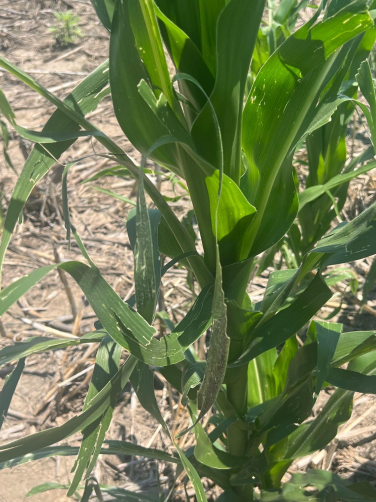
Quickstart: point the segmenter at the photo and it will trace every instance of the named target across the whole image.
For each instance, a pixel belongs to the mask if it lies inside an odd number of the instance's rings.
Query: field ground
[[[107,58],[108,35],[97,19],[89,0],[1,0],[0,5],[0,50],[2,55],[29,73],[62,99],[89,73]],[[103,151],[98,143],[88,139],[81,139],[60,159],[63,164],[83,158],[70,170],[68,184],[72,218],[91,256],[107,280],[122,298],[128,298],[133,292],[132,282],[133,260],[125,228],[125,218],[132,206],[93,188],[94,184],[81,183],[104,167],[115,165],[109,160],[98,155]],[[81,410],[94,362],[93,350],[83,347],[29,357],[9,414],[0,435],[0,441],[6,442],[43,429],[62,424]],[[61,187],[62,166],[57,164],[33,192],[25,208],[24,217],[11,242],[4,266],[3,285],[7,285],[37,267],[68,259],[82,259],[75,245],[68,251],[62,214]],[[32,335],[47,335],[55,330],[65,333],[84,333],[92,329],[95,317],[79,289],[68,277],[68,289],[57,272],[53,272],[27,294],[2,319],[0,345],[4,346]],[[293,464],[290,472],[316,467],[332,470],[355,480],[366,479],[376,484],[376,396],[356,396],[353,415],[349,423],[342,427],[336,439],[329,448]],[[173,484],[174,472],[169,465],[128,457],[100,456],[94,473],[100,482],[138,490],[158,491],[158,482],[165,493]],[[20,502],[33,486],[49,481],[69,483],[73,458],[57,457],[33,462],[0,471],[0,502]],[[141,407],[131,388],[127,386],[118,401],[107,439],[125,439],[171,451],[171,445],[154,420]],[[13,106],[20,124],[28,128],[40,130],[53,110],[49,103],[1,69],[0,86]],[[185,272],[174,267],[163,279],[164,307],[174,321],[178,322],[191,303],[191,292]],[[347,291],[340,320],[347,330],[359,329],[368,330],[376,329],[376,290],[371,293],[366,310],[361,311],[347,284],[339,287]],[[78,43],[67,48],[58,48],[48,28],[54,23],[54,11],[68,9],[72,4],[80,20],[83,36]],[[161,379],[155,385],[162,412],[173,432],[182,430],[188,422],[188,416],[184,415],[178,398]],[[140,156],[123,136],[116,122],[109,98],[105,98],[89,118],[122,146],[134,159],[139,160]],[[372,172],[351,183],[351,198],[344,210],[351,219],[375,199],[376,174]],[[5,213],[17,177],[1,157],[0,189],[3,196],[1,203]],[[30,149],[30,145],[12,133],[8,154],[19,174]],[[134,199],[134,182],[130,179],[107,178],[94,185]],[[256,301],[262,298],[269,271],[256,279],[250,291],[251,298]],[[352,146],[354,154],[361,151],[367,142],[360,118]],[[64,489],[34,496],[32,500],[44,502],[66,500]],[[191,208],[189,199],[184,197],[171,204],[181,218]],[[371,260],[364,260],[353,267],[361,286],[370,265]],[[172,500],[184,500],[183,484],[180,477]],[[339,299],[335,297],[321,313],[325,317],[338,305]],[[162,179],[163,194],[175,195],[171,183]],[[2,383],[13,366],[9,364],[0,371]],[[181,446],[187,447],[192,441],[192,436],[183,436]],[[68,439],[68,445],[78,445],[79,434]],[[326,400],[323,396],[317,406],[322,406]],[[176,193],[182,195],[182,190],[177,186]],[[188,492],[193,496],[189,483]]]

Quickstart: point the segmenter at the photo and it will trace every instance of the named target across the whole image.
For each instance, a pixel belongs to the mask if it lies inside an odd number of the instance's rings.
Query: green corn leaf
[[[343,174],[340,174],[331,178],[328,182],[323,185],[316,185],[308,188],[299,194],[299,211],[307,204],[311,202],[330,190],[343,184],[348,182],[356,177],[369,171],[376,168],[376,162],[370,162],[354,171]]]
[[[157,403],[154,391],[154,375],[152,370],[145,364],[140,361],[138,361],[136,366],[132,373],[130,380],[132,385],[143,408],[151,414],[162,426],[168,434],[167,428]]]
[[[149,367],[142,362],[138,362],[131,377],[132,379],[132,384],[142,405],[162,426],[167,435],[172,439],[166,424],[160,412],[156,399],[154,391],[154,381],[153,374]],[[206,500],[203,487],[199,475],[182,450],[173,442],[177,450],[181,463],[184,468],[194,487],[196,495],[198,500]]]
[[[165,265],[161,268],[161,276],[165,275],[166,272],[174,266],[174,265],[191,256],[199,256],[197,252],[193,251],[191,252],[183,253],[177,256],[171,260]]]
[[[212,278],[204,263],[203,257],[197,254],[194,243],[186,230],[173,213],[166,202],[166,198],[161,195],[147,177],[144,177],[145,188],[161,212],[162,216],[158,231],[159,245],[162,253],[174,258],[187,252],[187,257],[196,256],[195,260],[188,260],[186,265],[194,271],[199,282],[203,287],[212,281]],[[112,168],[104,169],[86,181],[87,182],[96,180],[104,176],[123,176],[129,174],[131,171],[120,166]],[[144,173],[151,171],[144,168]],[[132,203],[133,202],[124,200],[126,202]],[[136,179],[138,179],[138,170],[137,175]],[[134,176],[134,171],[131,176]],[[99,190],[104,191],[104,189]]]
[[[124,365],[103,389],[90,401],[85,411],[69,420],[63,425],[40,432],[0,446],[0,462],[5,462],[35,451],[60,441],[85,428],[91,424],[101,416],[111,404],[117,395],[124,387],[129,379],[130,375],[134,368],[137,361],[134,357],[130,356]]]
[[[124,304],[104,279],[96,268],[92,268],[78,262],[65,262],[60,264],[40,268],[31,273],[27,276],[13,283],[2,291],[0,298],[0,313],[3,314],[9,307],[16,300],[45,275],[52,270],[56,268],[61,268],[70,274],[78,283],[90,302],[102,324],[108,332],[124,346],[124,341],[128,334],[130,341],[135,336],[147,346],[152,338],[155,331],[141,316]],[[123,323],[127,326],[126,331],[122,331],[119,323]],[[110,311],[105,305],[111,305]]]
[[[93,189],[121,201],[131,205],[134,206],[137,204],[132,200],[126,197],[120,195],[110,190],[99,187],[94,186]]]
[[[309,253],[306,256],[298,270],[286,272],[286,280],[273,290],[270,296],[271,300],[267,304],[267,309],[260,324],[266,323],[275,312],[283,305],[291,291],[302,278],[309,272],[320,265],[325,266],[331,264],[345,263],[376,254],[376,245],[374,227],[374,222],[376,205],[372,205],[349,223],[342,224],[329,234],[318,242],[316,247]]]
[[[51,490],[60,489],[68,489],[70,485],[67,485],[55,482],[48,482],[33,487],[30,491],[27,492],[26,497],[30,497],[37,494],[42,493],[44,493]],[[79,487],[82,488],[84,487]]]
[[[335,353],[331,362],[331,366],[338,367],[349,361],[355,359],[360,356],[372,351],[376,349],[376,332],[372,331],[366,331],[364,332],[348,332],[342,333],[338,341]]]
[[[279,458],[294,458],[308,454],[324,447],[336,436],[338,427],[342,423],[346,421],[351,417],[352,407],[353,392],[347,390],[337,389],[328,401],[322,410],[314,420],[306,424],[302,424],[289,438],[287,446],[275,446],[275,453],[283,456]],[[360,372],[369,377],[375,374],[376,370],[375,356],[372,354],[368,354],[351,362],[349,366],[351,372]]]
[[[70,215],[68,197],[68,182],[67,178],[69,169],[74,166],[76,162],[74,163],[70,163],[65,166],[62,175],[62,200],[64,220],[66,231],[66,236],[68,243],[68,250],[70,250],[71,242],[71,234],[72,226],[70,220]]]
[[[255,330],[253,334],[253,340],[249,346],[237,361],[231,363],[230,367],[238,367],[250,361],[259,355],[283,343],[303,327],[330,298],[333,295],[319,274],[317,274],[306,290],[287,308],[282,310]]]
[[[155,366],[163,366],[173,364],[184,360],[184,352],[210,325],[212,316],[211,309],[213,298],[213,289],[211,285],[203,289],[185,318],[179,323],[171,334],[166,336],[160,341],[154,338],[155,329],[151,326],[135,311],[123,302],[101,275],[97,268],[88,266],[79,262],[65,262],[59,264],[43,267],[16,281],[6,288],[0,294],[0,317],[16,301],[48,273],[56,268],[61,268],[74,278],[88,299],[100,322],[113,339],[143,362]],[[105,306],[110,304],[111,308]]]
[[[195,213],[198,221],[203,242],[207,263],[211,263],[211,257],[214,264],[214,255],[215,245],[213,232],[211,231],[212,225],[209,199],[205,182],[205,177],[212,175],[215,170],[213,166],[205,160],[202,156],[198,154],[192,143],[190,136],[184,130],[168,107],[165,107],[161,120],[169,131],[171,135],[161,136],[149,149],[146,156],[148,156],[161,146],[165,145],[176,144],[179,162],[182,167],[184,176],[187,182],[195,209]],[[200,85],[192,76],[185,74],[179,74],[174,77],[173,82],[187,81],[196,85],[205,96],[205,91]],[[220,149],[221,145],[219,123],[212,105],[209,100],[209,107],[212,113],[216,132],[216,144]],[[159,105],[164,103],[162,95],[156,104],[151,98],[147,101],[156,117],[163,112]],[[146,88],[139,86],[140,90]]]
[[[225,0],[218,0],[220,1],[212,0],[206,1],[202,0],[198,0],[201,26],[201,51],[204,58],[213,75],[216,75],[217,57],[216,51],[217,31],[217,20],[226,3]]]
[[[352,410],[353,393],[351,392],[338,389],[330,398],[316,418],[313,421],[302,424],[288,437],[288,439],[274,445],[270,451],[271,459],[276,460],[280,459],[295,458],[307,455],[324,447],[336,436],[339,426],[350,418]]]
[[[285,197],[278,199],[278,210],[274,201],[265,212],[259,232],[262,236],[259,241],[255,242],[255,246],[252,250],[252,254],[256,254],[277,244],[294,222],[299,209],[298,190],[298,182],[296,174],[292,167],[292,156],[290,155],[284,161],[278,174],[274,182],[272,191],[274,198],[277,193],[285,193]],[[251,223],[244,241],[249,243],[253,229]],[[249,244],[247,251],[249,254]],[[255,222],[257,215],[253,221]]]
[[[318,242],[312,253],[326,253],[331,256],[325,261],[325,265],[344,263],[357,260],[371,255],[376,253],[376,234],[375,230],[376,222],[376,206],[374,203],[351,222],[344,225],[336,229]]]
[[[171,435],[161,414],[155,398],[153,372],[143,363],[139,362],[135,368],[134,373],[132,373],[132,383],[142,406],[156,418],[172,441]],[[192,482],[196,494],[197,500],[206,500],[204,490],[199,475],[182,450],[173,442],[177,450],[182,465],[186,471],[188,476]]]
[[[133,246],[134,256],[134,275],[137,306],[137,310],[147,322],[152,323],[159,293],[161,273],[161,267],[160,256],[158,246],[158,228],[160,221],[160,211],[149,212],[146,204],[142,174],[139,179],[136,212],[136,238]],[[150,222],[149,214],[153,215],[153,220]],[[129,216],[133,216],[132,211]]]
[[[86,473],[85,477],[88,478],[97,460],[99,454],[107,431],[110,425],[116,400],[114,395],[113,400],[101,416],[87,427],[82,430],[83,438],[78,456],[72,470],[75,474],[67,494],[68,497],[73,495],[79,484],[86,468]],[[102,341],[97,353],[95,365],[89,388],[85,400],[83,411],[85,411],[90,405],[91,400],[103,389],[118,372],[122,347],[115,342],[111,338],[107,336]]]
[[[176,464],[180,464],[179,458],[173,456],[168,453],[157,449],[144,447],[130,442],[122,441],[104,441],[109,447],[102,447],[100,451],[101,454],[115,455],[131,455],[140,456],[173,463]],[[28,454],[21,456],[5,462],[0,462],[0,470],[43,458],[47,458],[55,456],[76,456],[79,452],[79,448],[65,445],[46,447]]]
[[[162,28],[162,34],[167,47],[174,63],[179,72],[188,74],[198,81],[205,91],[207,95],[211,94],[214,84],[214,79],[200,52],[195,44],[188,35],[155,5],[155,11],[157,16],[164,26],[164,31]],[[188,100],[197,110],[201,110],[206,101],[205,97],[194,83],[180,81],[179,84],[181,90]]]
[[[183,1],[179,1],[173,4],[167,0],[157,0],[158,6],[168,18],[172,20],[180,29],[186,33],[201,53],[201,39],[200,16],[198,0],[194,0],[190,5]]]
[[[216,469],[225,470],[238,467],[244,463],[244,458],[234,456],[225,451],[218,448],[212,443],[201,424],[197,422],[194,429],[195,430],[196,444],[194,451],[195,458],[202,464]]]
[[[128,169],[123,167],[124,166],[115,166],[107,168],[101,170],[92,176],[87,179],[82,181],[82,184],[88,183],[108,176],[117,176],[121,178],[123,178],[127,176],[130,176],[130,173]],[[148,170],[144,170],[145,173]]]
[[[226,265],[241,260],[247,257],[243,252],[245,232],[253,218],[256,210],[246,199],[234,181],[225,175],[223,177],[221,196],[218,212],[218,231],[217,236],[219,244],[221,259],[221,264]],[[206,184],[209,196],[212,226],[213,233],[215,233],[215,218],[217,207],[219,180],[219,175],[217,170],[212,176],[206,178]],[[234,204],[235,199],[237,201],[235,206]]]
[[[356,77],[361,91],[364,97],[368,103],[370,108],[370,111],[367,110],[364,105],[360,106],[367,119],[370,130],[372,143],[375,148],[376,142],[376,99],[375,92],[374,83],[371,71],[368,60],[362,62],[360,66],[359,72]]]
[[[280,352],[275,362],[273,369],[273,373],[275,378],[276,384],[276,393],[278,394],[282,391],[285,386],[287,377],[288,368],[292,360],[295,356],[298,350],[299,346],[295,335],[285,342],[283,349]]]
[[[271,399],[276,396],[276,382],[273,367],[276,361],[277,355],[276,349],[275,348],[261,354],[249,362],[248,369],[248,407],[251,408]]]
[[[268,312],[270,306],[272,306],[275,299],[280,291],[293,279],[296,274],[296,270],[292,269],[284,269],[286,270],[274,271],[270,274],[264,296],[262,303],[262,310],[264,313]]]
[[[77,108],[75,96],[73,94],[68,96],[66,100],[62,101],[40,84],[28,74],[24,72],[14,65],[9,62],[4,58],[0,57],[0,66],[9,72],[58,108],[65,116],[70,118],[74,124],[82,127],[87,131],[97,136],[99,141],[105,146],[123,156],[123,162],[128,159],[131,165],[133,165],[127,155],[109,138],[96,127],[84,118],[82,111],[82,106]],[[86,104],[95,107],[96,100],[100,100],[109,93],[108,82],[108,63],[106,62],[85,79],[82,84],[86,83]],[[105,83],[98,94],[93,93],[93,79],[89,78],[96,74],[96,78],[106,78]],[[49,123],[46,123],[45,129],[47,132]],[[69,133],[72,132],[71,122],[70,124]],[[97,73],[100,68],[99,76]],[[61,128],[57,125],[58,130]]]
[[[182,402],[186,406],[188,402],[188,395],[193,388],[197,387],[201,383],[204,376],[206,363],[202,361],[197,362],[193,363],[188,362],[184,368],[182,374],[181,378]]]
[[[136,46],[151,82],[152,86],[156,89],[156,95],[163,93],[172,109],[175,108],[175,112],[179,113],[176,105],[170,80],[168,68],[164,52],[160,33],[154,9],[154,0],[129,0],[128,3],[129,18],[133,33],[135,38]]]
[[[117,487],[113,487],[101,484],[96,486],[99,488],[102,493],[106,493],[118,499],[129,500],[139,502],[158,502],[158,495],[147,494],[140,492],[136,492]],[[57,489],[65,489],[69,488],[69,485],[62,484],[53,482],[49,482],[33,487],[26,495],[26,497],[30,497],[34,495]],[[96,489],[91,485],[89,497],[86,499],[82,498],[81,501],[82,502],[89,499],[93,489]],[[78,486],[77,489],[87,489],[83,486]]]
[[[216,30],[217,34],[216,49],[217,72],[214,88],[210,98],[210,102],[214,108],[220,127],[223,141],[224,173],[232,179],[235,183],[239,184],[241,172],[241,118],[246,81],[265,1],[257,0],[251,3],[244,0],[231,0],[219,15]],[[192,134],[199,152],[213,165],[219,165],[219,157],[216,142],[216,131],[213,125],[212,112],[208,103],[203,109],[193,125]],[[205,12],[212,11],[215,17],[223,2],[205,1]],[[207,34],[210,38],[214,35]],[[204,44],[208,51],[208,45]],[[217,7],[213,8],[214,3]],[[214,25],[211,30],[215,29]]]
[[[226,300],[227,308],[227,315],[228,333],[231,339],[236,340],[240,340],[244,341],[246,336],[260,319],[262,317],[262,313],[260,312],[245,308],[240,308],[238,304],[233,300]]]
[[[46,144],[57,143],[61,142],[74,140],[83,137],[106,137],[106,135],[100,131],[92,131],[90,132],[86,131],[64,132],[40,131],[35,131],[18,126],[14,121],[12,125],[18,134],[25,139],[26,139],[35,143]],[[1,99],[0,101],[0,107],[1,105]],[[0,93],[2,92],[0,89]]]
[[[317,397],[327,377],[330,370],[330,364],[335,352],[338,341],[343,328],[342,324],[334,323],[329,323],[316,321],[315,324],[317,335],[317,369],[315,393]]]
[[[3,152],[4,158],[9,167],[16,173],[18,173],[17,172],[13,164],[8,152],[9,140],[9,134],[8,129],[6,123],[2,120],[0,119],[1,138],[3,142]]]
[[[282,489],[278,491],[270,492],[263,490],[260,498],[260,502],[284,502],[288,501],[301,502],[307,501],[307,493],[306,487],[310,486],[315,489],[314,493],[308,500],[315,502],[331,502],[337,500],[343,500],[349,502],[365,502],[369,500],[375,500],[376,493],[370,484],[366,483],[358,488],[360,492],[356,493],[357,485],[352,485],[346,480],[331,472],[313,469],[315,470],[310,470],[303,474],[293,474],[291,480],[284,485]]]
[[[256,241],[256,236],[259,231],[263,235],[262,221],[265,211],[279,213],[278,192],[273,190],[273,185],[286,157],[294,148],[307,120],[314,112],[316,101],[327,81],[337,67],[336,55],[328,57],[337,49],[373,24],[368,13],[364,11],[364,4],[356,8],[345,10],[333,17],[312,26],[308,23],[287,39],[269,59],[257,76],[245,107],[243,117],[243,147],[248,159],[250,176],[258,180],[257,191],[250,202],[254,204],[259,212],[253,223],[253,230],[249,240],[250,244]],[[257,238],[257,252],[261,252],[265,248]],[[340,30],[345,21],[346,30]],[[254,128],[255,123],[261,124],[259,128]]]
[[[111,29],[112,18],[115,5],[115,0],[90,0],[98,16],[102,23],[109,32]]]
[[[285,387],[283,393],[274,399],[265,403],[263,408],[257,417],[255,424],[258,431],[263,432],[273,427],[282,428],[290,427],[294,424],[303,422],[310,415],[313,404],[313,392],[314,388],[312,374],[316,363],[315,352],[316,348],[309,345],[300,349],[296,354],[289,368]],[[252,416],[253,412],[249,411],[248,414]]]
[[[196,496],[198,502],[207,502],[207,500],[203,486],[200,478],[196,470],[190,461],[176,443],[175,445],[177,450],[183,466],[194,488]]]
[[[81,500],[81,502],[88,502],[94,491],[94,486],[95,482],[93,483],[92,484],[91,480],[87,480],[84,487],[84,491]]]
[[[35,354],[51,350],[63,349],[71,346],[75,346],[80,344],[101,342],[106,333],[102,331],[96,331],[98,332],[86,333],[81,338],[72,336],[71,339],[40,337],[32,337],[23,342],[17,342],[13,345],[7,346],[0,350],[0,367],[14,360],[17,360],[28,356],[32,354]]]
[[[195,150],[190,134],[181,123],[171,107],[164,94],[160,94],[158,98],[157,98],[149,84],[143,79],[138,85],[138,91],[151,110],[162,124],[166,127],[169,132],[174,139],[168,140],[166,136],[161,136],[147,152],[146,156],[148,157],[156,148],[173,143],[179,143],[187,145],[191,149]]]
[[[227,334],[227,307],[225,303],[225,299],[224,292],[222,288],[222,266],[220,260],[220,251],[218,242],[219,238],[219,220],[223,186],[224,166],[224,162],[222,136],[219,127],[217,128],[219,151],[219,171],[217,201],[214,217],[214,234],[216,241],[216,268],[212,308],[212,327],[210,345],[208,350],[207,361],[204,377],[197,397],[198,407],[200,410],[197,420],[198,423],[211,408],[215,401],[220,390],[225,376],[227,363],[229,354],[230,340]]]
[[[326,380],[331,384],[335,386],[343,389],[350,390],[356,392],[360,392],[366,394],[376,394],[376,375],[362,375],[361,373],[354,371],[346,370],[339,368],[330,368]]]
[[[148,81],[147,69],[142,61],[136,45],[136,39],[131,22],[131,10],[136,2],[117,2],[114,12],[110,43],[110,81],[115,113],[119,124],[130,141],[141,153],[146,154],[151,145],[154,145],[159,138],[168,135],[168,130],[154,113],[139,92],[138,85],[143,80]],[[164,145],[153,152],[154,159],[162,165],[166,165],[179,172],[175,158],[176,152],[176,147],[172,145]],[[126,52],[122,49],[127,46]]]
[[[21,358],[18,363],[14,370],[7,376],[5,380],[4,385],[0,394],[0,430],[8,411],[9,407],[14,393],[24,368],[25,364],[25,358]]]
[[[312,133],[326,124],[330,121],[334,113],[342,103],[344,103],[347,101],[352,101],[350,97],[345,95],[336,95],[335,97],[331,96],[323,101],[318,107],[315,115],[311,123],[307,129],[304,133],[304,137],[301,140],[308,135]]]
[[[374,287],[376,282],[376,260],[374,259],[373,258],[372,264],[364,282],[362,294],[363,296],[363,303],[366,303],[368,297],[370,293]]]
[[[354,157],[348,164],[343,171],[343,173],[345,173],[353,171],[357,165],[362,164],[363,164],[369,160],[373,159],[375,154],[374,151],[373,145],[370,145],[369,147],[360,154]]]

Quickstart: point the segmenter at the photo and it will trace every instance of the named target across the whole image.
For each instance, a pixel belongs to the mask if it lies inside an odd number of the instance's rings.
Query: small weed
[[[69,10],[64,12],[55,12],[54,15],[56,20],[53,26],[48,29],[54,36],[57,44],[64,47],[77,43],[78,39],[82,37],[82,33],[78,25],[81,19],[71,11]]]

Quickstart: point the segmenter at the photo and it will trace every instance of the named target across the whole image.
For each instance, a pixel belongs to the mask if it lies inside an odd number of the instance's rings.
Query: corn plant
[[[369,484],[352,484],[329,472],[317,470],[293,476],[290,482],[282,484],[282,478],[295,459],[324,448],[336,436],[338,427],[350,418],[354,392],[375,393],[376,347],[374,331],[343,333],[341,324],[312,320],[332,295],[327,274],[328,268],[376,254],[376,205],[372,205],[351,222],[343,222],[305,250],[296,268],[271,272],[263,301],[253,305],[247,292],[256,258],[271,249],[291,230],[300,208],[331,190],[325,183],[299,194],[293,166],[294,153],[307,137],[328,123],[344,103],[360,106],[367,119],[373,143],[376,138],[376,100],[367,56],[359,49],[374,26],[376,2],[363,0],[324,0],[309,21],[281,42],[259,70],[248,95],[245,91],[249,70],[264,11],[265,0],[176,0],[95,0],[93,6],[110,35],[109,61],[102,64],[62,101],[13,64],[0,57],[0,66],[20,79],[58,108],[40,133],[20,126],[4,94],[0,94],[1,113],[18,133],[36,143],[18,179],[7,212],[0,248],[1,265],[14,229],[31,190],[78,137],[91,136],[108,150],[108,156],[121,166],[106,173],[112,175],[130,173],[138,182],[136,207],[127,215],[126,227],[134,255],[135,295],[124,303],[100,274],[70,220],[67,187],[70,164],[66,165],[63,176],[63,202],[68,241],[72,233],[86,262],[71,261],[40,268],[7,286],[0,294],[0,315],[47,274],[58,267],[72,276],[84,293],[98,317],[93,332],[71,339],[36,337],[0,350],[0,364],[18,360],[1,393],[0,418],[5,416],[28,354],[83,344],[99,343],[94,371],[82,412],[62,425],[0,446],[1,469],[47,456],[78,454],[68,496],[75,494],[83,477],[87,478],[82,499],[87,501],[92,491],[116,493],[93,482],[91,474],[99,453],[114,454],[125,453],[169,461],[185,471],[194,488],[198,502],[207,500],[201,478],[209,478],[223,490],[220,501],[376,500],[376,494]],[[110,92],[119,125],[137,150],[184,181],[191,197],[204,253],[198,255],[193,237],[145,173],[145,160],[140,167],[103,132],[85,118]],[[143,407],[158,421],[176,449],[176,455],[119,441],[105,441],[116,398],[129,379]],[[183,320],[158,340],[154,325],[161,279],[166,270],[178,262],[194,275],[201,291]],[[153,391],[153,372],[158,372],[180,393],[191,418],[191,426],[183,433],[195,435],[195,447],[183,450],[163,419]],[[355,64],[356,78],[367,105],[342,89]],[[312,419],[312,409],[321,390],[329,384],[336,389],[319,414]],[[206,360],[199,359],[192,346],[207,331],[211,334]],[[376,166],[373,160],[361,168],[337,175],[335,187]],[[57,443],[82,430],[82,443],[79,449]],[[215,415],[210,433],[200,422],[210,410]],[[298,345],[296,333],[308,325],[303,346]],[[120,367],[120,355],[124,348],[130,356]],[[135,495],[124,490],[116,496],[133,499]],[[174,66],[173,77],[166,59],[165,48]],[[146,207],[145,191],[156,207]],[[171,259],[162,268],[160,253]],[[150,500],[150,496],[137,493],[137,500]]]

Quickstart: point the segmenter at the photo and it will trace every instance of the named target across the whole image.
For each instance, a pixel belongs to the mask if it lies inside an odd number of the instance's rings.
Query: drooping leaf
[[[207,329],[211,322],[212,287],[208,286],[202,291],[186,317],[179,323],[171,334],[164,337],[160,340],[154,338],[155,329],[151,326],[135,311],[123,302],[101,275],[96,267],[89,267],[79,262],[65,262],[59,264],[43,267],[34,271],[5,288],[0,294],[0,315],[7,311],[10,306],[48,273],[55,268],[61,268],[74,278],[88,299],[102,325],[113,339],[142,361],[155,366],[162,366],[176,363],[184,359],[184,351]],[[108,309],[106,305],[112,306]]]
[[[103,389],[90,401],[85,411],[69,420],[61,426],[56,427],[33,434],[29,436],[0,446],[0,462],[5,462],[35,451],[60,441],[87,427],[103,414],[108,407],[119,392],[124,388],[137,361],[134,357],[130,356],[124,365]]]
[[[102,446],[107,431],[110,425],[117,396],[113,396],[113,400],[101,416],[87,427],[82,430],[83,438],[78,456],[72,470],[75,474],[68,491],[67,496],[72,496],[76,490],[86,468],[86,473],[85,477],[88,478],[96,462]],[[83,411],[85,411],[90,405],[91,400],[108,384],[118,371],[122,348],[107,335],[102,341],[97,353],[95,365],[92,377],[85,400]]]
[[[35,185],[48,171],[63,152],[67,150],[74,141],[72,141],[48,145],[48,147],[35,146],[24,167],[22,172],[19,177],[11,199],[7,213],[4,231],[2,235],[0,251],[0,264],[2,264],[11,236],[22,210],[23,206]],[[106,61],[90,75],[80,83],[72,93],[68,95],[65,101],[67,107],[71,107],[77,110],[84,115],[95,110],[98,104],[108,92],[107,86],[108,82],[108,64]],[[46,124],[43,130],[55,130],[61,132],[65,132],[78,131],[79,127],[77,123],[64,113],[58,109],[53,114]]]
[[[198,502],[207,502],[207,500],[203,486],[200,478],[196,470],[184,453],[175,442],[175,446],[178,452],[183,466],[194,488],[196,496]]]
[[[103,331],[98,331],[94,332],[88,333],[79,338],[78,337],[69,339],[63,339],[44,337],[40,336],[30,338],[23,342],[17,342],[13,345],[7,346],[0,350],[0,366],[12,361],[29,356],[29,355],[51,350],[64,349],[64,348],[81,344],[90,343],[101,342],[106,333]]]
[[[88,501],[93,491],[97,494],[99,492],[95,488],[99,489],[102,494],[106,493],[112,496],[116,499],[120,499],[141,502],[158,502],[158,497],[159,496],[140,492],[131,491],[123,488],[104,485],[95,485],[94,483],[90,484],[90,480],[86,483],[86,487],[82,486],[76,488],[81,489],[86,488],[81,502],[85,502]],[[30,497],[34,495],[57,489],[65,489],[69,488],[69,485],[52,482],[41,484],[31,489],[26,495],[26,497]],[[87,498],[85,498],[85,492],[87,493]]]
[[[8,152],[9,142],[9,132],[6,123],[2,120],[0,118],[0,123],[1,137],[3,144],[3,152],[4,158],[9,167],[16,173],[17,172],[13,164],[9,154]]]
[[[197,400],[200,411],[197,419],[197,423],[203,418],[213,405],[221,388],[225,376],[227,363],[229,354],[230,340],[227,334],[227,307],[225,303],[225,299],[222,282],[222,266],[220,257],[219,240],[219,225],[220,211],[222,196],[224,169],[224,163],[222,135],[218,126],[217,129],[217,138],[220,155],[218,187],[216,208],[213,217],[214,224],[215,248],[215,279],[213,295],[212,312],[212,326],[210,344],[207,356],[207,362],[203,381],[199,390]]]
[[[102,447],[100,451],[101,454],[116,455],[133,455],[180,464],[179,458],[173,456],[161,450],[153,448],[146,448],[131,442],[110,440],[112,441],[104,441],[109,447]],[[46,458],[54,456],[76,456],[79,451],[78,447],[60,445],[58,446],[47,447],[8,461],[0,463],[0,470],[43,458]]]
[[[9,407],[14,393],[24,368],[25,364],[25,358],[21,358],[18,363],[14,370],[6,377],[3,387],[0,394],[0,430],[8,411]]]

